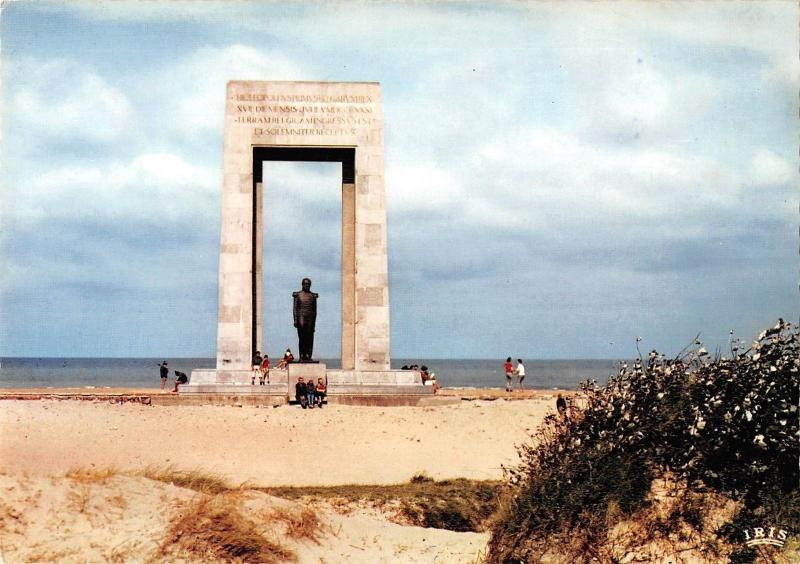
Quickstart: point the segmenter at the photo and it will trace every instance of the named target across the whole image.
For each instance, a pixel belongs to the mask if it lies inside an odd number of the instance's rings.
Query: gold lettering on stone
[[[235,115],[231,116],[234,124],[254,126],[253,133],[258,135],[331,136],[356,135],[358,127],[371,128],[379,121],[371,115],[375,112],[372,106],[373,101],[370,96],[344,96],[265,94],[238,94],[236,98]]]
[[[335,96],[325,95],[310,95],[288,94],[239,94],[235,97],[237,101],[258,101],[281,102],[310,102],[333,103],[356,103],[369,104],[373,102],[372,97],[360,95],[356,96],[344,95]]]
[[[325,136],[356,135],[358,131],[354,128],[253,128],[254,135],[260,136],[291,135],[299,136],[310,135]]]

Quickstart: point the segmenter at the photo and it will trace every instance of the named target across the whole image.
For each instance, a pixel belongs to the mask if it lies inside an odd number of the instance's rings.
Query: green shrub
[[[670,361],[651,351],[645,364],[639,358],[630,369],[625,364],[604,388],[591,381],[582,384],[583,405],[575,406],[567,421],[549,416],[537,433],[535,444],[520,447],[521,465],[508,471],[511,493],[492,530],[488,560],[492,562],[534,562],[557,545],[572,559],[597,558],[596,547],[602,545],[611,526],[647,505],[654,478],[665,478],[691,492],[719,493],[737,502],[740,510],[721,532],[740,542],[740,529],[770,521],[795,532],[800,529],[798,513],[798,389],[800,369],[800,344],[797,327],[780,320],[776,326],[762,333],[748,350],[740,353],[739,342],[732,342],[731,358],[711,358],[698,341],[690,351]],[[703,516],[688,510],[669,522],[661,533],[666,536],[685,527],[702,528]]]

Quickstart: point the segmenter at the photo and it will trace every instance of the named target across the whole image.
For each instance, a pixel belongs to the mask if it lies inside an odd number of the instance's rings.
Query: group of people
[[[513,364],[511,357],[507,357],[503,368],[506,380],[506,392],[514,392],[514,380],[516,376],[517,387],[521,390],[524,389],[525,367],[522,359],[517,359],[516,368]],[[566,420],[569,416],[569,406],[566,398],[561,393],[557,393],[556,408],[560,418]]]
[[[416,364],[410,365],[403,365],[400,370],[407,370],[418,371],[420,372],[421,380],[423,385],[429,385],[433,387],[434,394],[438,393],[440,386],[434,373],[429,371],[428,367],[425,365],[420,366]]]
[[[252,363],[253,374],[251,380],[251,385],[255,385],[255,380],[259,379],[259,385],[269,384],[270,359],[266,353],[262,356],[260,351],[256,351]],[[290,348],[287,348],[281,361],[276,365],[276,369],[280,370],[285,369],[288,364],[295,360]]]
[[[304,409],[318,407],[322,408],[324,402],[327,394],[327,387],[322,378],[318,378],[316,385],[311,377],[306,383],[303,377],[299,377],[295,387],[295,397],[297,402]]]
[[[159,365],[161,382],[161,393],[166,393],[166,387],[169,374],[169,369],[167,361],[163,361],[161,365]],[[188,376],[183,372],[176,370],[174,371],[175,377],[173,392],[177,393],[179,385],[188,383]]]
[[[524,388],[525,368],[522,359],[517,359],[517,364],[515,368],[510,357],[509,356],[504,364],[504,370],[506,381],[506,392],[513,392],[514,388],[514,378],[516,375],[518,389],[522,390]]]

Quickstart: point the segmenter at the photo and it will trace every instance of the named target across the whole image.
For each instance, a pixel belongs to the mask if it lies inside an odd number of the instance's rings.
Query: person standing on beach
[[[258,349],[253,357],[252,364],[252,369],[253,373],[251,377],[251,385],[255,385],[255,380],[257,376],[261,377],[261,370],[262,356]]]
[[[269,380],[270,360],[268,354],[264,353],[260,367],[260,371],[259,384],[264,386],[265,379],[267,384],[270,384]]]
[[[166,360],[160,366],[161,388],[161,392],[165,394],[165,388],[167,381],[169,373],[169,369]]]
[[[522,359],[517,359],[517,366],[515,372],[517,376],[518,384],[520,390],[524,389],[523,383],[525,376],[525,368]]]
[[[559,414],[562,419],[566,419],[568,415],[567,411],[568,409],[567,403],[565,399],[560,392],[557,396],[556,404],[557,410]]]
[[[506,380],[506,392],[513,392],[513,366],[511,357],[508,357],[504,365],[504,369]]]

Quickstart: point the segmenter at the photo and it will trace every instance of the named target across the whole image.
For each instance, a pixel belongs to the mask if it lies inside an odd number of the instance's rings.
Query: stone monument
[[[224,135],[224,169],[219,276],[219,298],[216,370],[193,370],[190,384],[183,388],[184,393],[244,391],[235,387],[251,381],[251,361],[254,351],[263,349],[262,299],[284,299],[262,295],[263,161],[324,161],[341,163],[342,176],[341,309],[341,370],[326,370],[325,365],[306,365],[315,378],[324,373],[329,382],[329,396],[341,393],[410,393],[421,384],[418,373],[390,369],[389,303],[386,212],[384,182],[383,115],[380,84],[374,83],[231,81],[227,84]],[[290,364],[287,377],[271,372],[270,385],[255,391],[288,395],[297,376],[307,377],[300,364]]]

